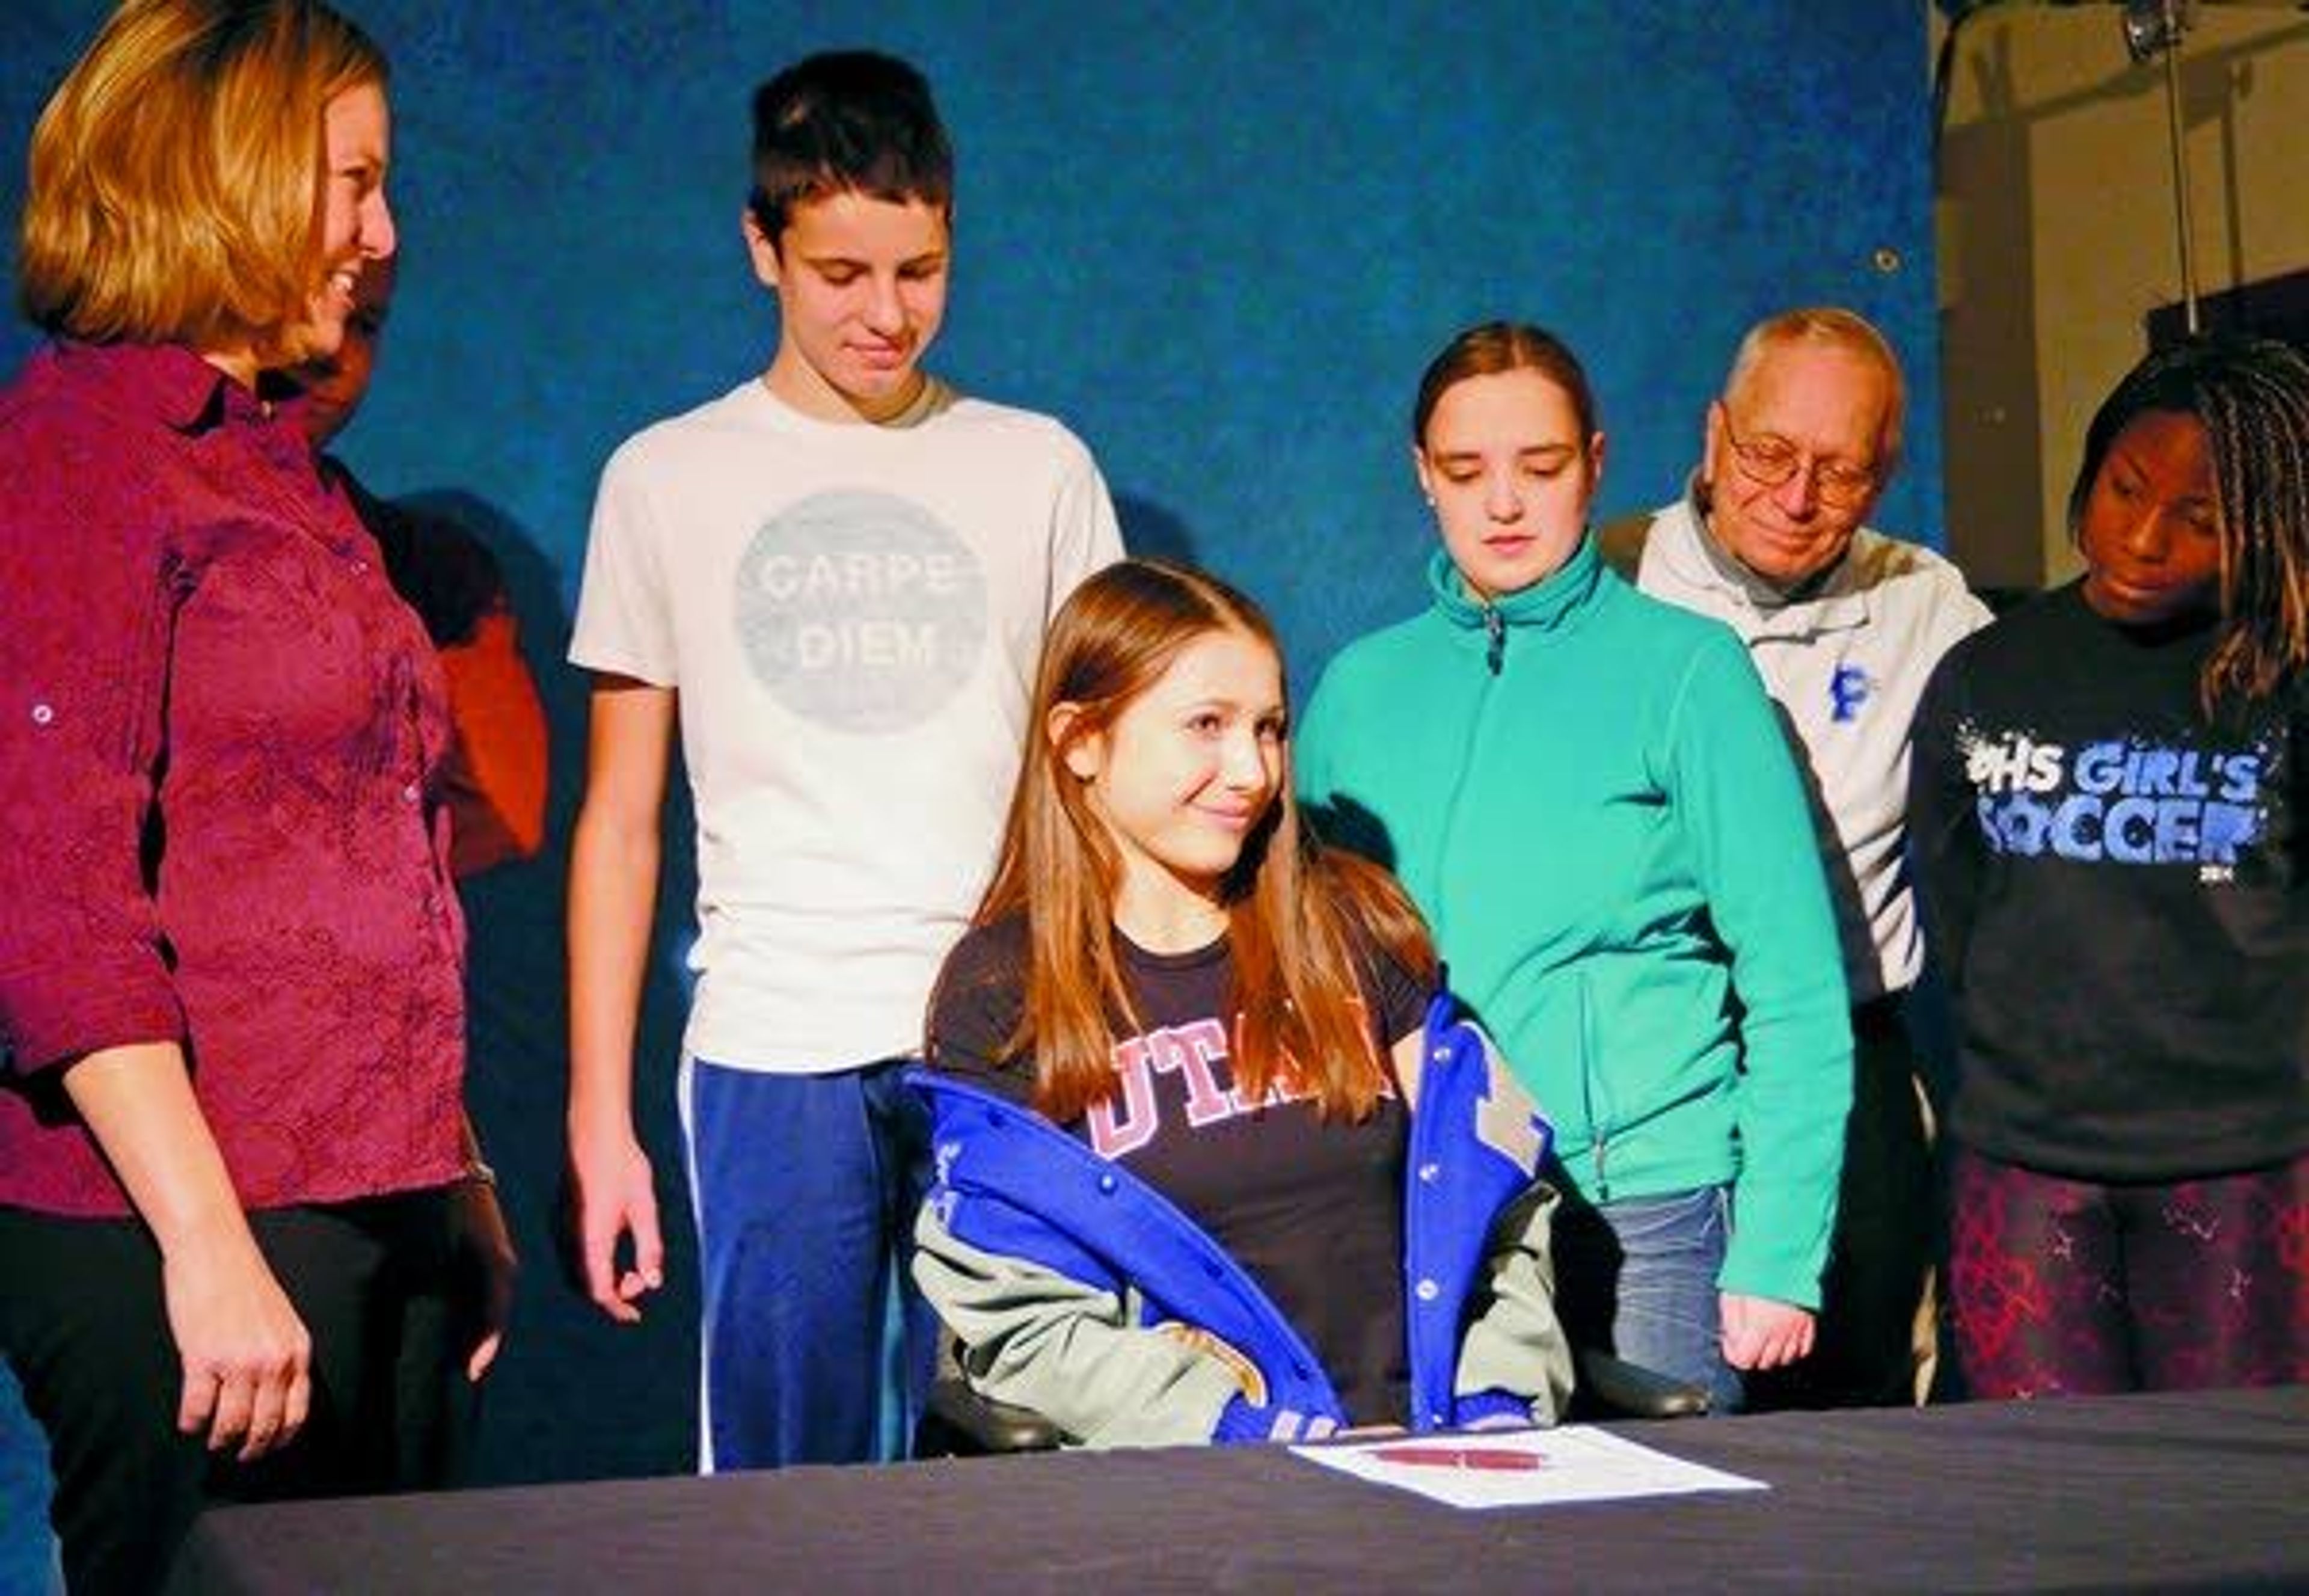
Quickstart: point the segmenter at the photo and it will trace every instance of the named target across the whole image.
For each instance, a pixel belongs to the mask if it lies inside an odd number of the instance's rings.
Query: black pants
[[[475,1298],[454,1277],[447,1193],[433,1191],[341,1205],[250,1214],[256,1242],[312,1337],[312,1406],[306,1427],[286,1449],[246,1465],[176,1429],[183,1372],[167,1323],[158,1246],[138,1220],[65,1219],[0,1207],[0,1341],[49,1444],[55,1489],[51,1513],[73,1596],[156,1590],[196,1515],[210,1505],[433,1487],[448,1481],[473,1416],[457,1352],[471,1340],[463,1305]]]
[[[1931,1356],[1930,1326],[1919,1317],[1933,1279],[1936,1229],[1932,1151],[1918,1079],[1920,1062],[1909,1037],[1899,995],[1860,1004],[1853,1011],[1855,1057],[1855,1087],[1839,1195],[1839,1208],[1812,1355],[1795,1366],[1750,1381],[1751,1405],[1756,1408],[1904,1405],[1916,1401],[1920,1361]]]

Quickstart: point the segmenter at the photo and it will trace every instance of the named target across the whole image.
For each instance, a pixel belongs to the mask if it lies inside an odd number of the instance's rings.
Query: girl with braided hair
[[[2123,379],[2091,422],[2069,511],[2086,574],[1958,646],[1940,668],[1918,716],[1910,820],[1929,927],[1957,1002],[1959,1078],[1951,1112],[1950,1274],[1958,1354],[1974,1395],[2003,1396],[2300,1382],[2309,1375],[2309,358],[2275,341],[2223,335],[2155,351]]]

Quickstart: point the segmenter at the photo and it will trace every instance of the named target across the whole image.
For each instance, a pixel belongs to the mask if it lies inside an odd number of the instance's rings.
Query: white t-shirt
[[[1120,556],[1120,532],[1104,484],[1086,447],[1055,420],[934,389],[902,425],[835,424],[803,416],[755,381],[629,438],[604,467],[569,657],[578,665],[675,689],[697,829],[697,989],[685,1041],[690,1054],[728,1066],[787,1073],[826,1072],[918,1052],[931,983],[990,875],[1019,761],[1033,678],[1047,620],[1082,577]]]
[[[1923,939],[1903,853],[1911,727],[1923,690],[1942,654],[1991,618],[1957,568],[1928,549],[1862,528],[1820,591],[1801,601],[1767,605],[1710,556],[1698,507],[1687,498],[1656,513],[1645,544],[1637,583],[1647,594],[1728,623],[1743,639],[1770,694],[1787,715],[1807,768],[1853,999],[1856,1003],[1913,985],[1923,967]]]

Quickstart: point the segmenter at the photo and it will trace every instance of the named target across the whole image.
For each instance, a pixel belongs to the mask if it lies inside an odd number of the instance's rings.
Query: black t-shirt
[[[1232,961],[1224,940],[1191,954],[1159,956],[1137,948],[1117,932],[1117,948],[1146,1028],[1119,1038],[1113,1054],[1124,1091],[1066,1128],[1098,1152],[1119,1160],[1195,1219],[1250,1272],[1319,1354],[1353,1423],[1402,1422],[1408,1403],[1401,1271],[1403,1175],[1408,1115],[1391,1093],[1365,1121],[1322,1120],[1310,1100],[1241,1104],[1232,1092]],[[1035,1075],[1031,1058],[996,1063],[1023,1010],[1025,924],[1016,918],[970,932],[949,957],[930,1018],[932,1061],[1024,1103],[1031,1097]],[[1388,1045],[1419,1029],[1427,994],[1388,958],[1364,958],[1375,1043]]]

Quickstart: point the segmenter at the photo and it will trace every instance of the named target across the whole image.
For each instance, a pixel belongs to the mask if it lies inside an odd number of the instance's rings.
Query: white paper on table
[[[1315,1463],[1380,1484],[1414,1492],[1454,1507],[1473,1509],[1610,1500],[1708,1491],[1768,1489],[1767,1484],[1682,1461],[1591,1427],[1570,1426],[1553,1428],[1407,1436],[1356,1444],[1295,1446],[1291,1450]]]

